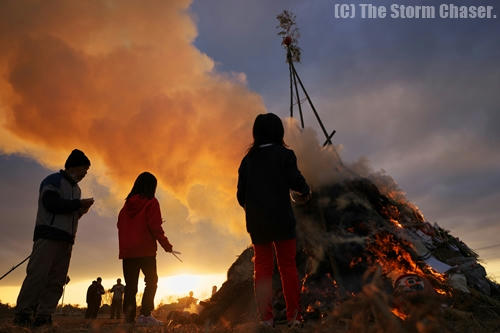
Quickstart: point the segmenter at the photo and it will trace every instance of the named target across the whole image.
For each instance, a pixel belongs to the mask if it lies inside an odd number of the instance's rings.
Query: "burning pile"
[[[486,325],[500,325],[500,304],[497,284],[487,279],[485,270],[478,262],[478,256],[465,244],[435,224],[427,222],[417,208],[406,200],[400,193],[388,191],[375,177],[367,178],[351,176],[334,184],[316,189],[312,199],[307,205],[295,207],[298,241],[297,264],[302,285],[301,300],[306,319],[315,319],[319,326],[329,323],[328,329],[341,327],[347,331],[379,330],[427,332],[446,329],[453,331],[466,327],[486,331]],[[222,287],[204,306],[199,316],[202,322],[222,322],[230,326],[257,319],[253,294],[253,248],[247,248],[228,270],[228,278]],[[276,319],[285,319],[285,306],[277,270],[273,279],[275,293],[273,306]]]

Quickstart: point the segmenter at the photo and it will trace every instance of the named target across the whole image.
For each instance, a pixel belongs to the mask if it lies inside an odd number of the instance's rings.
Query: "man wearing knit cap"
[[[27,274],[18,296],[14,324],[37,327],[52,324],[51,317],[55,310],[62,293],[68,271],[71,254],[79,219],[87,212],[94,202],[93,198],[81,199],[81,191],[77,183],[84,178],[90,166],[90,161],[82,151],[74,149],[65,162],[65,169],[50,175],[43,180],[40,186],[39,193],[38,208],[34,233],[34,245],[27,268]],[[33,314],[37,315],[32,322]]]

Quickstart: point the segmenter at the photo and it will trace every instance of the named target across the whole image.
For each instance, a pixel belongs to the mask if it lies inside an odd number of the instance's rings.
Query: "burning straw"
[[[294,121],[290,121],[287,131],[287,141],[297,154],[306,178],[313,181],[313,198],[308,204],[295,207],[298,240],[297,263],[302,285],[301,302],[310,329],[321,332],[335,329],[340,332],[430,332],[454,331],[456,327],[466,327],[474,331],[487,331],[499,322],[500,314],[498,286],[486,278],[486,273],[477,260],[477,255],[462,242],[435,224],[430,224],[416,206],[410,203],[389,176],[371,171],[363,161],[345,167],[351,170],[343,170],[332,151],[335,147],[320,148],[311,131],[293,129]],[[257,320],[253,298],[252,261],[253,251],[246,249],[228,271],[228,279],[217,294],[205,303],[200,315],[201,321],[215,323],[221,320],[233,327],[249,321]],[[284,319],[284,300],[279,287],[280,280],[276,271],[273,279],[276,289],[273,306],[276,320]],[[490,316],[487,320],[469,304],[475,304],[477,308],[488,308]]]

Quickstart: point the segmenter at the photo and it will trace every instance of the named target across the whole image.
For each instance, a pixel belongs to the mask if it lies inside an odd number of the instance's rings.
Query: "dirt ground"
[[[12,324],[13,317],[6,317],[0,318],[0,333],[26,333],[30,332],[47,333],[83,333],[87,332],[114,333],[128,333],[132,332],[149,333],[162,333],[173,332],[186,333],[209,332],[222,332],[220,333],[233,332],[237,333],[256,332],[268,333],[275,332],[304,332],[315,331],[312,324],[308,325],[301,329],[290,329],[285,325],[279,325],[274,328],[261,327],[256,323],[250,323],[242,324],[232,328],[221,325],[209,327],[202,327],[192,324],[178,325],[167,325],[160,327],[144,327],[126,324],[123,320],[114,320],[105,318],[104,316],[92,321],[85,319],[81,316],[69,316],[55,315],[53,318],[53,327],[44,327],[32,330],[16,326]]]

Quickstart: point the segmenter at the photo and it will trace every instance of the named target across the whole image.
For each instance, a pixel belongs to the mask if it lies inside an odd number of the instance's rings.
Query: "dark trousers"
[[[122,303],[122,299],[115,299],[113,298],[111,306],[111,319],[114,319],[115,317],[118,319],[120,319],[121,315]]]
[[[138,280],[140,271],[144,273],[145,288],[142,299],[141,308],[141,314],[148,317],[154,308],[154,299],[157,287],[158,275],[157,277],[156,257],[142,257],[140,258],[127,258],[123,259],[123,273],[125,281],[124,298],[124,302],[123,306],[126,320],[130,322],[135,320],[136,310],[136,297],[138,285]]]
[[[85,314],[85,318],[89,319],[93,319],[97,318],[98,313],[100,306],[100,302],[94,301],[96,302],[88,303],[87,309]]]

